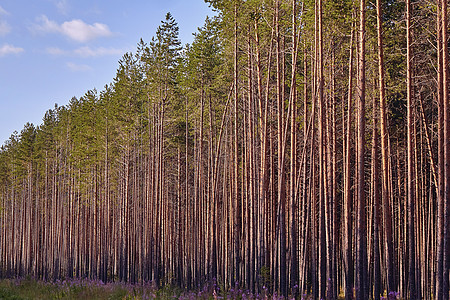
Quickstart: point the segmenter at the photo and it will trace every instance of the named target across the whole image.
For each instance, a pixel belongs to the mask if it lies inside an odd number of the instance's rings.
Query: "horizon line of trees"
[[[176,22],[169,12],[149,42],[139,41],[136,53],[126,53],[120,61],[115,79],[101,91],[91,90],[79,99],[73,97],[67,105],[48,110],[39,126],[27,123],[20,133],[14,133],[0,150],[0,278],[30,275],[40,279],[85,278],[136,283],[153,282],[158,286],[174,285],[191,290],[213,280],[227,290],[237,285],[256,293],[266,289],[284,296],[312,295],[314,299],[336,299],[343,292],[346,299],[375,299],[398,292],[404,299],[448,299],[450,259],[450,130],[447,0],[378,0],[374,2],[347,0],[207,0],[218,14],[196,31],[192,44],[181,46]]]

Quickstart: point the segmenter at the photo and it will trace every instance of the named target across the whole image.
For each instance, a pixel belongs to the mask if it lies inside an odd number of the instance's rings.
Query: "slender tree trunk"
[[[291,291],[296,297],[298,293],[298,269],[297,246],[297,219],[298,221],[297,212],[297,196],[295,190],[296,186],[297,162],[297,128],[296,123],[297,113],[296,104],[297,100],[296,73],[298,45],[297,34],[297,9],[296,0],[292,0],[292,66],[290,99],[291,107],[290,106],[291,114],[291,139],[290,150],[291,154],[290,173],[290,214],[291,212],[290,221],[290,266],[291,270],[290,285]]]
[[[279,13],[280,5],[279,0],[276,0],[275,5],[275,18],[277,58],[277,117],[278,163],[278,214],[277,218],[278,220],[277,225],[279,233],[280,261],[279,271],[280,277],[280,291],[283,296],[287,297],[287,277],[286,244],[286,225],[285,223],[286,207],[285,203],[286,199],[286,188],[285,169],[283,156],[284,127],[284,103],[283,86],[284,82],[282,76],[284,71],[284,67],[282,64],[281,41]]]
[[[389,173],[389,164],[388,159],[389,155],[388,140],[386,103],[384,77],[384,60],[382,26],[382,14],[381,1],[377,0],[377,25],[378,47],[378,67],[380,107],[381,135],[382,174],[382,205],[384,230],[385,258],[385,266],[387,269],[385,272],[387,276],[387,291],[396,291],[394,264],[392,237],[391,211],[389,193],[390,188]]]
[[[442,37],[443,30],[442,29],[442,1],[437,1],[437,34],[438,66],[437,79],[438,123],[438,175],[437,213],[437,255],[436,270],[437,274],[436,279],[436,300],[443,300],[444,270],[444,250],[445,246],[444,239],[444,164],[444,116],[443,85],[443,54],[442,50],[443,46]]]
[[[417,296],[416,291],[415,273],[416,275],[415,254],[415,200],[414,180],[415,174],[415,170],[413,162],[413,123],[414,117],[413,113],[412,84],[412,69],[411,65],[412,61],[411,48],[411,5],[410,0],[406,0],[406,13],[407,47],[407,160],[408,204],[408,248],[409,263],[408,261],[409,269],[408,275],[409,283],[409,299],[416,299]]]
[[[443,126],[444,131],[443,135],[444,143],[444,183],[444,230],[443,234],[444,238],[444,245],[443,278],[442,291],[444,299],[449,296],[449,280],[450,258],[450,118],[449,87],[449,78],[448,29],[447,1],[442,0],[442,61],[443,74],[442,78],[443,86],[443,95],[442,99],[443,103]]]
[[[325,139],[325,103],[324,96],[323,53],[322,16],[322,0],[317,0],[318,34],[318,50],[317,71],[318,93],[318,105],[319,111],[318,122],[319,154],[318,152],[319,164],[319,266],[319,294],[321,298],[326,298],[327,279],[326,275],[327,263],[326,235],[325,208],[327,195],[326,192],[326,174]]]
[[[235,210],[234,212],[235,216],[235,226],[234,230],[235,238],[234,252],[235,266],[235,282],[238,283],[240,282],[240,233],[241,227],[240,214],[241,206],[239,188],[239,164],[238,141],[238,79],[238,19],[237,21],[238,13],[238,5],[236,2],[234,9],[234,80],[234,150],[234,188]]]
[[[353,298],[354,277],[353,256],[353,247],[352,219],[353,211],[352,206],[353,199],[351,185],[352,180],[351,175],[351,163],[352,159],[351,154],[352,153],[350,145],[353,134],[352,131],[352,114],[353,108],[352,104],[353,86],[353,51],[354,29],[352,25],[350,44],[349,65],[348,92],[347,115],[345,143],[344,172],[344,233],[345,233],[344,237],[345,241],[344,248],[345,275],[345,296],[346,300]]]
[[[373,116],[374,124],[373,122],[372,151],[372,167],[373,171],[372,177],[372,181],[374,200],[374,217],[373,248],[374,274],[373,272],[374,280],[374,291],[373,295],[374,299],[379,299],[382,293],[381,284],[381,269],[380,248],[379,239],[380,215],[379,213],[380,205],[379,174],[378,143],[378,118],[376,114],[377,110],[377,105],[376,96],[373,99]]]
[[[365,86],[366,82],[365,71],[365,38],[365,0],[360,0],[360,16],[359,59],[358,96],[358,128],[357,139],[358,143],[357,156],[357,192],[358,212],[357,235],[358,250],[357,261],[357,285],[356,298],[360,300],[368,299],[367,280],[367,243],[366,208],[365,185],[364,175],[365,171],[364,163],[365,161]]]

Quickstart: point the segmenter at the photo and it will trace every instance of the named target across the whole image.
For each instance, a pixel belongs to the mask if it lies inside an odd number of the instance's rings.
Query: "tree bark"
[[[352,114],[353,108],[352,104],[353,92],[353,51],[354,29],[352,25],[350,44],[349,64],[348,85],[347,118],[346,125],[344,159],[344,210],[343,214],[344,226],[344,238],[345,242],[344,247],[345,279],[345,298],[348,300],[353,298],[354,277],[353,258],[353,251],[352,247],[353,241],[352,224],[353,206],[352,204],[353,200],[351,170],[352,153],[350,145],[352,138]]]
[[[410,0],[406,0],[406,18],[407,52],[407,113],[407,157],[408,207],[408,255],[409,259],[408,263],[409,269],[408,273],[409,291],[409,299],[416,299],[417,295],[416,292],[416,274],[415,241],[415,187],[414,185],[415,169],[413,162],[413,129],[414,115],[413,111],[414,107],[412,91],[412,69],[411,62],[412,64],[411,43],[411,5]]]
[[[366,214],[365,180],[365,169],[364,165],[365,159],[365,92],[366,78],[365,74],[366,70],[365,49],[365,0],[360,0],[360,9],[359,54],[358,94],[358,121],[357,143],[358,147],[357,152],[357,193],[358,211],[357,234],[358,255],[357,256],[357,269],[356,298],[359,300],[368,299],[367,280],[367,237]]]

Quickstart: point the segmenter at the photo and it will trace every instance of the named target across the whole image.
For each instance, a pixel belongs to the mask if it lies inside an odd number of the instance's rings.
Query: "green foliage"
[[[203,27],[199,28],[199,31],[194,35],[195,37],[193,43],[187,48],[186,53],[185,64],[186,76],[191,84],[192,87],[206,86],[211,83],[217,73],[217,69],[223,62],[223,58],[221,42],[218,35],[218,20],[207,18]]]
[[[0,299],[11,300],[24,300],[71,299],[75,300],[78,299],[120,300],[125,299],[145,299],[149,295],[153,294],[153,290],[149,287],[145,288],[117,285],[114,284],[106,285],[96,282],[63,282],[49,283],[37,281],[29,279],[23,280],[4,280],[0,281]]]
[[[9,185],[11,179],[10,176],[11,169],[10,166],[10,153],[7,149],[6,145],[2,145],[0,149],[0,195],[3,190]]]
[[[176,80],[177,67],[179,63],[181,44],[179,37],[179,29],[176,22],[170,13],[167,13],[164,21],[161,21],[162,24],[157,28],[156,34],[151,41],[148,48],[144,51],[144,55],[142,59],[147,65],[147,78],[151,83],[163,86],[158,86],[159,93],[163,98],[168,98],[167,94],[169,86],[175,84]]]
[[[204,120],[204,126],[209,126],[210,121],[216,125],[219,120],[210,120],[209,108],[211,107],[214,111],[213,115],[221,115],[223,108],[223,103],[221,103],[226,96],[226,89],[230,81],[226,77],[227,68],[225,64],[223,42],[220,37],[219,30],[219,19],[215,18],[207,18],[203,27],[199,28],[196,34],[192,45],[188,45],[184,54],[184,75],[182,83],[183,88],[189,100],[190,107],[187,108],[196,121],[200,119],[201,107],[203,100]]]
[[[268,289],[271,289],[272,283],[273,282],[272,278],[270,274],[270,268],[267,266],[262,266],[259,272],[259,277],[260,277],[259,281],[262,286],[261,288],[264,287]]]

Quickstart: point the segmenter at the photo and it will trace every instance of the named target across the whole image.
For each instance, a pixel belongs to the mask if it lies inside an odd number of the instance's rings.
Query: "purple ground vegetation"
[[[121,282],[111,282],[105,283],[101,280],[83,279],[75,279],[48,281],[37,280],[29,278],[16,278],[11,280],[4,280],[2,282],[8,281],[8,284],[18,288],[36,290],[36,299],[41,298],[43,294],[49,299],[131,299],[136,300],[140,299],[144,300],[157,299],[180,299],[184,300],[197,299],[231,299],[254,300],[263,299],[280,300],[285,298],[277,293],[271,294],[268,288],[264,286],[259,292],[253,293],[237,284],[230,288],[226,289],[218,285],[215,279],[209,281],[205,284],[189,291],[175,287],[167,286],[158,289],[152,282],[147,282],[136,284]],[[310,295],[304,294],[298,299],[307,300],[312,299]],[[399,298],[385,298],[390,300]]]

